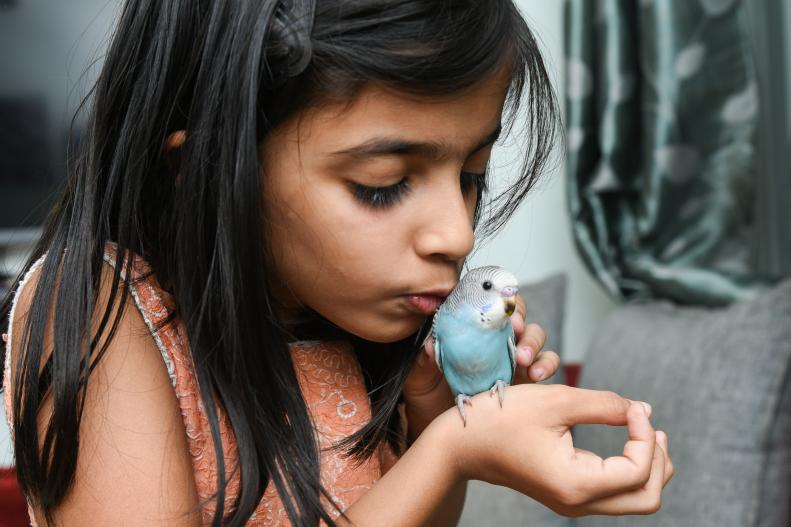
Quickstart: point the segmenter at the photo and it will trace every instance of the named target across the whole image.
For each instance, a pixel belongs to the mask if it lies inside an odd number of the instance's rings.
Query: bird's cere
[[[504,297],[514,297],[517,293],[519,288],[510,286],[507,286],[502,288],[501,295]]]

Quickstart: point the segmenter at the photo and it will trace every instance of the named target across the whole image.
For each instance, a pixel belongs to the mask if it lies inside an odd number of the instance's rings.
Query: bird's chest
[[[461,315],[447,319],[441,324],[437,333],[438,339],[442,342],[443,354],[443,359],[457,371],[472,374],[479,372],[489,372],[504,362],[509,363],[507,343],[510,327],[506,326],[500,329],[483,328],[468,316]]]
[[[452,363],[455,370],[471,373],[490,371],[500,362],[507,359],[507,344],[500,333],[492,330],[483,332],[479,331],[473,334],[464,332],[457,332],[451,335],[447,340],[443,339],[444,349],[450,351],[444,355],[448,362]]]

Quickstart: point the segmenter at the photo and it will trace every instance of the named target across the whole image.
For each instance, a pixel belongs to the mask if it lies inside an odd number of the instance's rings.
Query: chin
[[[375,322],[365,327],[357,328],[350,332],[361,338],[372,342],[381,343],[388,343],[400,341],[418,332],[427,319],[427,317],[420,315],[415,315],[411,317],[402,317],[398,319]]]

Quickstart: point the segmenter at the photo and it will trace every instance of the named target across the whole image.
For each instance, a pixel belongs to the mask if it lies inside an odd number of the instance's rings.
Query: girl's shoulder
[[[89,517],[92,524],[115,524],[121,518],[151,518],[150,525],[171,524],[176,514],[193,514],[199,510],[186,434],[177,398],[172,386],[171,373],[151,332],[147,313],[157,316],[165,314],[153,310],[156,301],[149,298],[150,311],[140,309],[134,294],[128,296],[115,333],[90,376],[85,395],[83,412],[79,432],[79,452],[74,484],[55,514],[62,524],[83,524]],[[28,272],[15,293],[7,342],[7,364],[5,398],[9,411],[16,371],[26,358],[20,343],[35,291],[40,280],[42,257]],[[102,265],[97,306],[105,307],[112,291],[113,265]],[[42,369],[53,352],[53,309],[50,309],[44,332],[44,353],[38,366]],[[41,405],[38,418],[39,437],[44,437],[52,415],[53,402],[51,391]],[[92,315],[92,330],[97,329],[103,313],[99,308]],[[114,256],[111,245],[105,253],[105,261]],[[43,524],[42,516],[35,510],[39,524]],[[99,350],[106,340],[106,334],[99,343]]]

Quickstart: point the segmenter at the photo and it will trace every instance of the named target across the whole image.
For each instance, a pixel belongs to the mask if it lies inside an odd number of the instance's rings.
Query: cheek
[[[377,283],[381,288],[383,276],[392,275],[398,264],[395,259],[401,250],[398,236],[392,229],[377,222],[367,221],[358,211],[349,209],[341,198],[325,196],[323,200],[308,199],[298,203],[292,200],[290,207],[278,206],[279,219],[272,224],[271,234],[272,252],[277,263],[278,278],[298,295],[298,300],[314,308],[313,304],[322,299],[331,299],[348,303],[358,298],[362,301],[376,294]],[[336,204],[331,208],[321,208],[320,203],[330,199]]]
[[[307,306],[346,331],[365,339],[377,342],[394,342],[417,332],[426,317],[402,312],[397,307],[399,291],[393,290],[393,283],[398,282],[407,266],[408,252],[403,244],[406,236],[404,222],[373,221],[358,211],[346,211],[337,208],[321,213],[305,211],[297,217],[285,215],[272,240],[280,246],[276,252],[279,278],[287,295],[285,305],[290,307]]]

